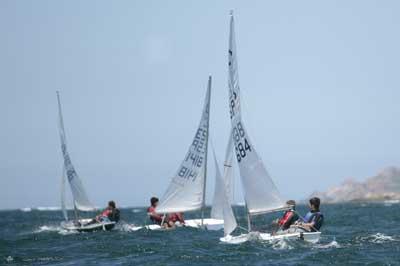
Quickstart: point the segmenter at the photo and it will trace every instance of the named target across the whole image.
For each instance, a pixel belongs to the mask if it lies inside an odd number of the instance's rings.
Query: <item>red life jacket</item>
[[[101,213],[102,218],[103,217],[107,217],[111,214],[111,210],[107,209],[105,210]]]
[[[286,211],[283,217],[279,220],[278,224],[281,226],[283,225],[290,220],[293,214],[294,213],[290,210],[288,211]]]
[[[150,216],[150,218],[153,222],[157,223],[161,223],[163,218],[162,217],[162,216],[156,213],[155,210],[156,208],[152,206],[150,206],[147,210],[147,211]]]
[[[178,221],[183,224],[184,222],[185,224],[183,217],[181,213],[173,213],[169,215],[169,221],[175,222],[174,223]]]

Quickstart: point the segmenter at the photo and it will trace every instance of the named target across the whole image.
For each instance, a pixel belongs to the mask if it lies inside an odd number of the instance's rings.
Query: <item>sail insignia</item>
[[[246,204],[249,214],[253,214],[267,212],[278,209],[284,208],[285,204],[279,192],[272,179],[269,175],[261,159],[257,153],[250,139],[242,119],[240,104],[240,93],[238,67],[235,38],[234,19],[231,14],[229,44],[228,55],[228,76],[229,98],[229,108],[231,120],[232,132],[231,137],[233,140],[233,147],[234,155],[239,166],[240,174],[244,192]]]
[[[69,183],[73,198],[75,207],[82,211],[90,211],[95,209],[93,205],[90,201],[84,188],[83,184],[76,171],[71,161],[71,159],[67,150],[66,137],[62,113],[60,97],[59,92],[57,92],[58,107],[59,115],[59,127],[61,144],[61,148],[63,159],[64,170],[62,171],[66,174]],[[66,203],[62,203],[62,205]]]
[[[156,210],[159,213],[166,213],[192,211],[204,207],[204,202],[206,175],[206,163],[208,149],[209,127],[210,100],[211,96],[211,77],[209,77],[206,96],[202,114],[199,125],[188,151],[184,159],[170,183]]]

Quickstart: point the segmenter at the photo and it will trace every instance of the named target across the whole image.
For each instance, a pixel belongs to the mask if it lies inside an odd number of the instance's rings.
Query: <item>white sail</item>
[[[214,194],[211,212],[211,217],[217,219],[223,219],[223,210],[225,200],[230,204],[232,204],[232,200],[231,198],[233,186],[233,173],[232,160],[233,156],[232,149],[232,139],[230,133],[229,137],[225,155],[224,167],[224,171],[222,176],[218,165],[214,149],[214,148],[211,144],[213,153],[216,171],[215,176],[216,174],[216,181],[214,190]],[[218,178],[221,176],[221,179]]]
[[[90,211],[95,209],[93,205],[89,200],[84,188],[81,180],[77,174],[73,166],[69,155],[67,150],[66,141],[66,137],[65,133],[62,112],[60,99],[58,91],[57,93],[58,104],[59,114],[59,125],[61,144],[61,148],[63,157],[65,173],[69,182],[73,197],[76,208],[82,211]]]
[[[65,175],[65,171],[64,164],[62,168],[63,168],[61,182],[61,207],[63,215],[66,221],[67,219],[68,221],[67,208],[66,210],[65,197],[65,186],[66,180]]]
[[[250,140],[242,120],[240,104],[240,93],[238,69],[235,38],[234,21],[233,15],[231,13],[228,59],[229,81],[228,79],[229,89],[229,103],[232,131],[232,135],[234,147],[234,152],[239,166],[242,183],[244,191],[247,209],[250,214],[267,212],[279,209],[285,208],[285,204],[272,180],[267,172],[265,167]]]
[[[211,213],[211,217],[215,219],[224,219],[224,235],[226,236],[233,232],[237,226],[237,224],[231,205],[230,197],[231,193],[231,186],[233,181],[232,160],[232,139],[230,136],[227,147],[224,166],[224,176],[221,175],[215,153],[214,148],[212,148],[213,154],[216,170],[216,181],[214,195],[214,199],[212,208]]]
[[[211,91],[211,77],[209,77],[205,102],[202,115],[199,126],[197,130],[192,143],[183,161],[178,169],[160,203],[156,210],[159,213],[167,213],[191,211],[203,208],[204,204],[207,153],[209,130],[210,95]]]

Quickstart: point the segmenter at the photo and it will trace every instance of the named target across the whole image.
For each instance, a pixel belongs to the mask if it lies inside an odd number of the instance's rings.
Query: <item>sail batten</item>
[[[199,125],[185,158],[179,167],[175,175],[172,179],[156,210],[159,213],[165,213],[182,212],[198,210],[204,207],[206,170],[208,146],[209,128],[210,105],[211,91],[211,77],[209,77],[205,101],[201,118]]]
[[[241,179],[247,208],[250,214],[267,212],[283,208],[286,206],[277,188],[268,173],[264,165],[248,135],[242,118],[240,104],[240,92],[238,67],[235,38],[234,19],[231,13],[228,57],[228,75],[229,97],[229,103],[232,131],[231,137],[233,141],[234,156],[235,156],[239,166]]]
[[[85,190],[81,180],[78,175],[71,161],[70,156],[67,150],[66,138],[63,119],[62,112],[61,103],[60,99],[59,92],[57,92],[58,107],[59,115],[59,127],[61,144],[61,148],[63,159],[64,167],[64,171],[69,183],[73,198],[76,208],[82,211],[91,211],[95,209],[93,205],[90,201]]]

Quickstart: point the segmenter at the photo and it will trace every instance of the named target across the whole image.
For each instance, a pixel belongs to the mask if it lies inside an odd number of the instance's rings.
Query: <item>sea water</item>
[[[201,265],[365,265],[400,265],[400,204],[360,203],[325,205],[321,208],[325,216],[325,222],[322,228],[323,233],[320,242],[316,244],[284,240],[272,242],[253,241],[237,245],[220,243],[219,239],[222,235],[223,231],[207,231],[187,228],[165,231],[154,231],[142,230],[131,233],[130,228],[136,225],[142,225],[148,222],[145,208],[127,208],[121,210],[121,222],[114,230],[107,232],[81,233],[64,231],[59,225],[63,218],[60,211],[45,209],[29,209],[6,211],[0,211],[0,265]],[[243,207],[235,207],[235,213],[239,218],[240,225],[246,226],[246,219]],[[264,227],[260,223],[267,223],[278,216],[270,215],[256,220],[254,226]],[[186,214],[186,218],[198,218],[199,213]],[[298,206],[298,212],[306,213],[306,206]]]

